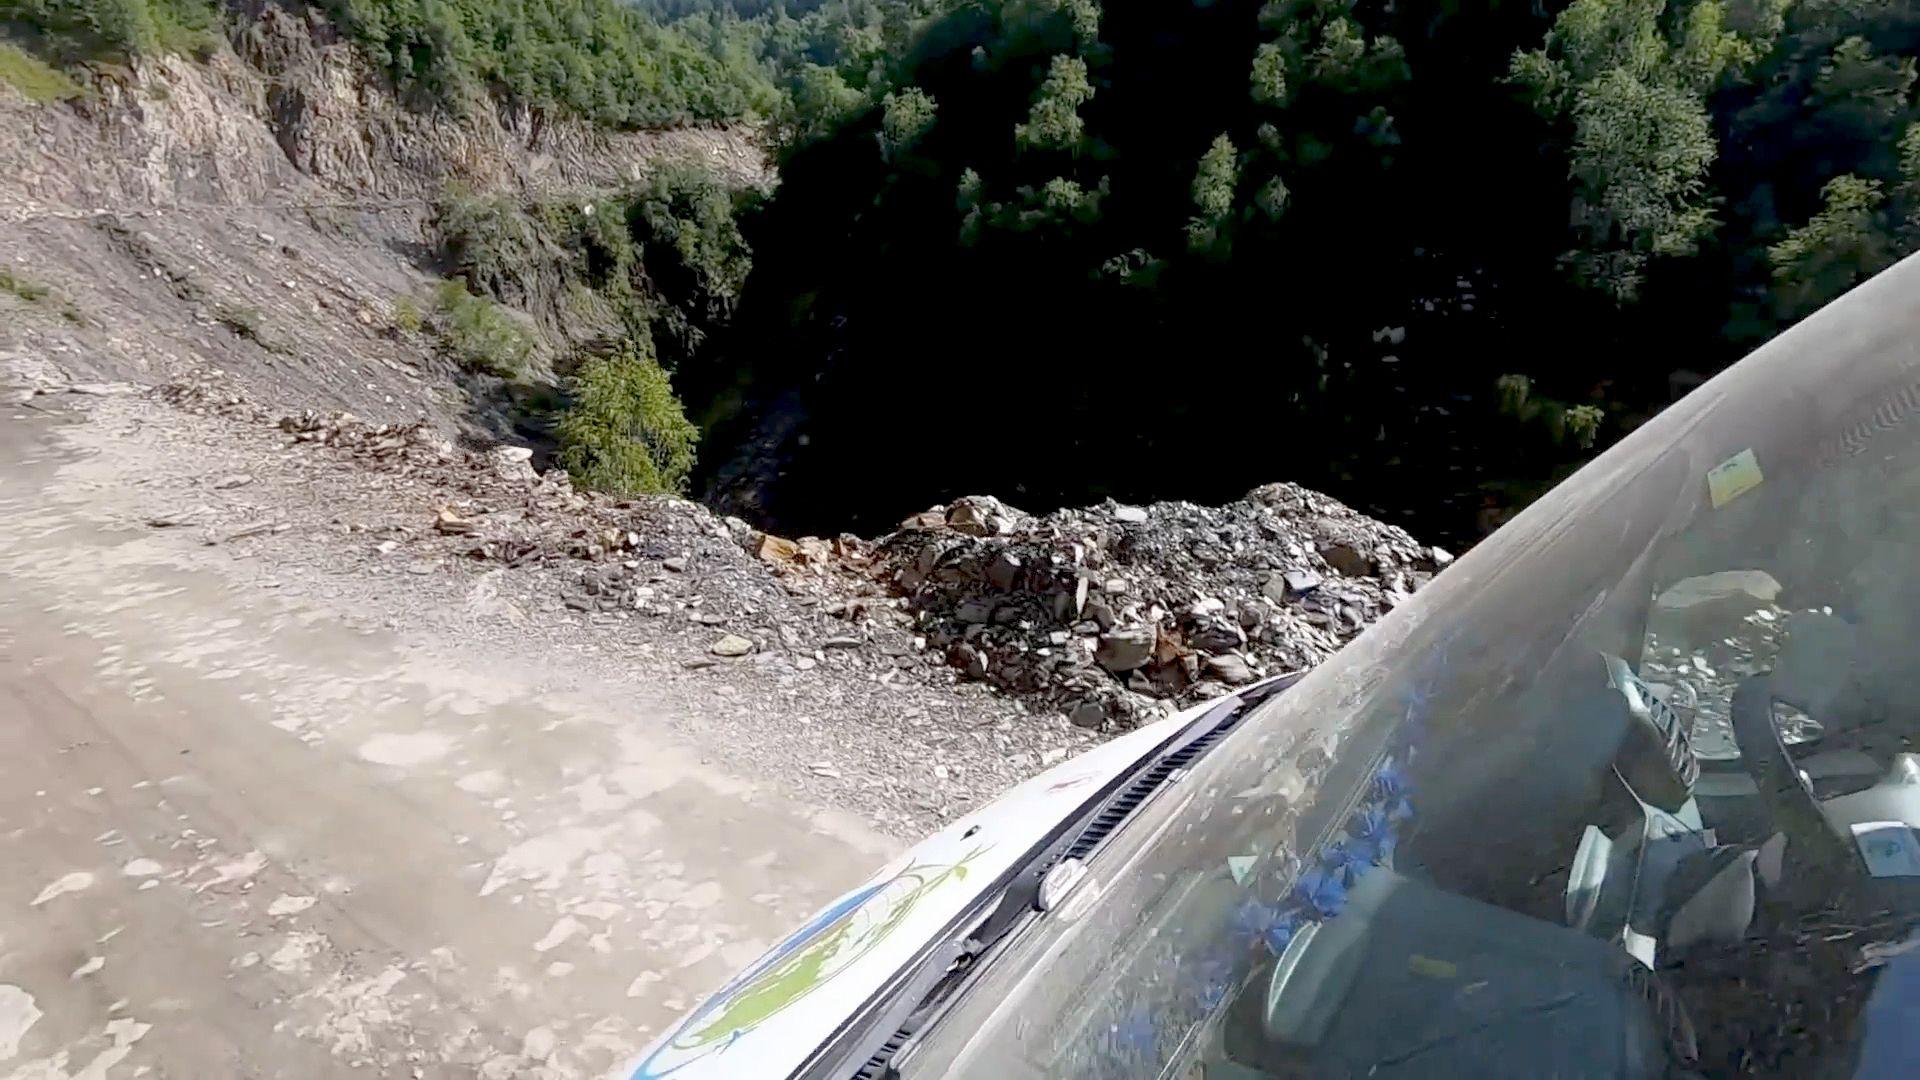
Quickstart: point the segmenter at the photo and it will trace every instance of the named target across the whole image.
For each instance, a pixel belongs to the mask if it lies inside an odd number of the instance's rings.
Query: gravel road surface
[[[226,571],[223,553],[126,520],[114,507],[139,479],[96,467],[62,435],[74,420],[57,404],[0,408],[0,1078],[414,1076],[575,1077],[615,1072],[652,1034],[827,899],[862,878],[900,846],[848,815],[812,807],[737,774],[686,738],[685,699],[650,701],[627,685],[554,677],[550,658],[533,649],[458,650],[329,608],[323,599]]]

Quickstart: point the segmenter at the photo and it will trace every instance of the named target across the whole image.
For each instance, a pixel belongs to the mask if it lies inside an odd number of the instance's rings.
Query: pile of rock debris
[[[917,516],[875,544],[871,571],[901,598],[927,644],[968,676],[1044,700],[1084,728],[1126,727],[1166,710],[1169,704],[1202,700],[1266,675],[1312,667],[1432,578],[1451,556],[1326,497],[1291,484],[1270,484],[1220,508],[1171,501],[1142,507],[1111,504],[1032,517],[985,496],[964,498]]]
[[[1140,507],[1112,503],[1033,516],[979,495],[917,514],[888,536],[785,539],[673,496],[618,499],[577,490],[561,470],[536,471],[525,447],[458,448],[425,424],[369,425],[344,414],[305,413],[270,421],[238,398],[175,388],[165,394],[176,406],[275,423],[296,449],[346,456],[383,478],[400,503],[423,502],[395,518],[389,509],[336,519],[342,532],[366,534],[370,559],[398,560],[417,572],[475,562],[538,570],[552,607],[616,626],[637,616],[665,627],[682,623],[701,646],[684,660],[689,668],[741,661],[858,674],[884,683],[903,676],[934,682],[982,681],[1014,695],[1030,713],[1062,715],[1081,728],[1119,730],[1260,677],[1313,666],[1431,579],[1451,557],[1321,495],[1290,484],[1270,484],[1222,507],[1169,502]]]

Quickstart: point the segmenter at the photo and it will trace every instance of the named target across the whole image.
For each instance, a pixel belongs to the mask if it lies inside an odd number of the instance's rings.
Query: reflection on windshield
[[[1773,344],[1612,450],[1457,564],[1414,600],[1240,728],[1090,866],[1103,894],[1083,918],[1048,928],[977,992],[948,1042],[923,1057],[967,1075],[1125,1077],[1852,1076],[1910,1063],[1920,992],[1920,732],[1920,398],[1920,316],[1904,298],[1920,288],[1920,263],[1908,262]]]

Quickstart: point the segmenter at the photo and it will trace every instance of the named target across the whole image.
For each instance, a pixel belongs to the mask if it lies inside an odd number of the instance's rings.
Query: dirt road
[[[388,630],[355,624],[313,598],[223,575],[217,551],[201,556],[166,531],[128,526],[109,512],[120,482],[75,458],[57,409],[0,407],[0,1078],[413,1076],[584,1077],[614,1071],[658,1029],[829,897],[867,874],[897,845],[839,816],[796,804],[723,772],[669,729],[672,719],[625,689],[553,678],[549,658],[534,653],[458,656]]]

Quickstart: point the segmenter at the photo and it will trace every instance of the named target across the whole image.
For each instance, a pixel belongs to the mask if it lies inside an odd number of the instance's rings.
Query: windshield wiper
[[[1145,804],[1152,795],[1191,766],[1217,743],[1258,705],[1296,683],[1304,672],[1276,678],[1224,701],[1195,720],[1156,754],[1144,759],[1120,779],[1120,785],[1105,801],[1061,832],[1042,851],[1029,861],[1003,895],[1000,903],[973,936],[980,942],[982,952],[1003,937],[1023,916],[1040,909],[1040,893],[1049,873],[1065,860],[1085,860]]]
[[[1297,683],[1304,672],[1274,678],[1228,698],[1193,721],[1155,752],[1109,783],[1108,795],[1079,816],[1063,824],[1018,867],[985,917],[964,934],[943,941],[917,963],[908,978],[898,981],[867,1030],[890,1032],[883,1039],[861,1038],[858,1052],[839,1054],[832,1069],[802,1069],[810,1077],[852,1077],[856,1080],[887,1080],[898,1075],[891,1062],[928,1022],[942,1012],[992,958],[988,955],[1017,927],[1044,915],[1041,897],[1049,874],[1068,860],[1086,860],[1161,788],[1177,779],[1260,704]]]

